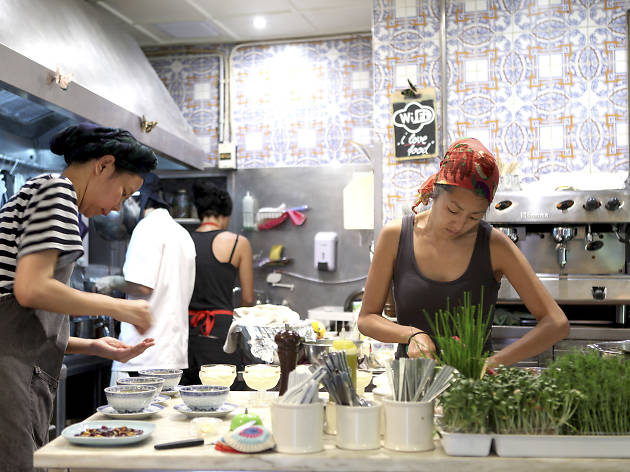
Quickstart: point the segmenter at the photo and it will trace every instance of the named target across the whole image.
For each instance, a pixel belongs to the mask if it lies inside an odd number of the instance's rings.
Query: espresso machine
[[[540,193],[521,191],[497,192],[485,218],[487,222],[505,233],[521,250],[544,285],[567,315],[572,325],[571,336],[559,349],[571,344],[582,345],[591,340],[617,340],[630,338],[630,330],[626,329],[626,305],[630,303],[630,275],[628,271],[628,243],[630,239],[630,189],[610,190],[563,190]],[[501,284],[497,305],[507,307],[522,305],[519,295],[504,277]],[[493,328],[493,340],[508,332],[508,338],[518,338],[518,330]],[[547,359],[555,354],[547,353]]]

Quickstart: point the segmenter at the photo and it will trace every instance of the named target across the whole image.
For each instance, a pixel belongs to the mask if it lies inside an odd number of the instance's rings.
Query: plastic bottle
[[[243,228],[247,230],[251,230],[255,229],[254,218],[254,198],[248,190],[242,200]]]

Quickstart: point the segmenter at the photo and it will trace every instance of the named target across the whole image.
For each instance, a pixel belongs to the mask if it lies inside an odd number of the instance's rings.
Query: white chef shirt
[[[134,229],[129,244],[123,269],[123,274],[126,281],[142,285],[154,289],[148,301],[152,319],[152,326],[143,336],[129,323],[121,323],[120,340],[129,345],[137,344],[147,337],[155,338],[155,345],[149,348],[143,353],[125,363],[114,361],[112,371],[133,371],[156,368],[188,368],[188,306],[193,292],[195,277],[195,246],[188,232],[173,220],[166,209],[155,209],[147,213]]]

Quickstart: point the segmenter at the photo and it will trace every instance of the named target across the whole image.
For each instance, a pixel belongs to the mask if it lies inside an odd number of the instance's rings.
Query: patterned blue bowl
[[[127,413],[140,412],[149,405],[155,396],[156,391],[156,387],[150,386],[122,385],[108,387],[104,389],[108,403],[119,413]]]
[[[202,385],[192,385],[188,386],[183,386],[179,388],[180,395],[183,401],[191,410],[204,411],[209,411],[218,409],[226,400],[230,391],[229,387],[224,386]]]

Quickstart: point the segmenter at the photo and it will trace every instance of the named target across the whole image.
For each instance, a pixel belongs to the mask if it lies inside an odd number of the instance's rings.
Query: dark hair
[[[193,185],[193,193],[194,203],[197,209],[198,214],[200,218],[216,216],[231,216],[233,205],[232,200],[228,192],[210,183],[202,181],[196,181]]]
[[[115,168],[119,171],[126,171],[138,174],[144,174],[156,168],[157,158],[151,149],[137,141],[129,132],[123,129],[102,127],[89,123],[81,123],[64,129],[53,137],[50,142],[50,149],[53,153],[64,156],[65,162],[69,165],[75,162],[84,162],[107,155],[113,155],[115,159]]]
[[[430,198],[434,199],[438,198],[441,193],[446,192],[450,192],[454,189],[452,185],[444,184],[436,184],[438,183],[434,184],[433,191]]]

